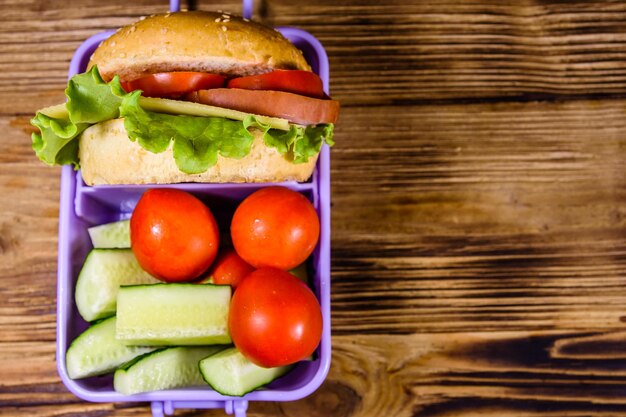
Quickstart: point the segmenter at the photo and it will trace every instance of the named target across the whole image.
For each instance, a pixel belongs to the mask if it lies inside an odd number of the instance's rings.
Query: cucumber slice
[[[228,330],[228,316],[231,293],[231,286],[203,284],[173,283],[150,285],[124,286],[120,288],[117,301],[117,321],[116,338],[130,345],[207,345],[232,343]]]
[[[199,361],[223,349],[219,345],[202,347],[174,347],[161,349],[141,356],[120,367],[114,374],[114,388],[117,392],[128,395],[145,392],[182,387],[203,386],[204,382],[198,367]]]
[[[95,248],[130,248],[130,220],[124,220],[116,222],[100,225],[88,228],[88,232],[93,246]]]
[[[235,348],[229,348],[206,358],[201,360],[199,364],[200,371],[205,381],[216,391],[224,395],[235,396],[241,396],[271,382],[284,374],[294,367],[291,365],[281,367],[267,368],[259,367],[248,360]]]
[[[153,351],[156,347],[149,347],[127,346],[115,339],[116,317],[111,317],[91,326],[77,337],[71,344],[66,353],[66,366],[69,378],[76,379],[105,374],[114,371],[117,367],[140,355]]]
[[[212,275],[208,275],[201,278],[197,281],[194,282],[197,284],[214,284],[213,276]]]
[[[83,319],[90,322],[99,319],[115,315],[117,294],[120,286],[125,285],[156,283],[160,282],[143,270],[139,265],[130,249],[94,249],[88,255],[78,277],[75,292],[75,299],[78,310]]]

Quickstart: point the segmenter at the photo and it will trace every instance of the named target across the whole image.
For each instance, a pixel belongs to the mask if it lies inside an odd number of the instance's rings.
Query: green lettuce
[[[37,156],[44,162],[51,165],[71,164],[78,170],[78,137],[88,126],[120,117],[124,117],[124,124],[130,140],[136,142],[145,149],[154,153],[163,152],[171,146],[176,164],[181,171],[190,174],[203,173],[217,162],[218,156],[239,159],[249,154],[254,138],[248,129],[255,128],[262,130],[264,143],[268,146],[276,148],[278,152],[293,163],[304,163],[319,152],[324,142],[332,146],[333,125],[301,126],[291,124],[288,131],[273,128],[251,115],[246,116],[244,120],[234,120],[221,117],[204,117],[159,113],[143,109],[140,104],[140,92],[125,93],[117,77],[107,83],[101,77],[95,66],[89,71],[72,77],[65,91],[68,100],[62,118],[40,112],[30,122],[40,130],[32,135],[32,146]]]
[[[39,112],[36,117],[31,120],[31,124],[39,129],[40,133],[32,133],[32,147],[39,159],[50,165],[56,165],[73,164],[76,169],[78,168],[78,143],[75,139],[79,134],[89,126],[88,124],[75,124],[67,120],[51,118]]]
[[[87,72],[76,75],[69,80],[65,93],[68,99],[66,106],[69,115],[69,119],[74,123],[86,123],[93,124],[119,117],[119,108],[123,98],[127,95],[116,75],[111,82],[106,83],[101,77],[96,67]]]
[[[124,97],[120,109],[120,116],[124,118],[124,125],[130,139],[137,142],[145,149],[155,153],[164,152],[173,140],[173,151],[175,162],[181,171],[190,174],[202,173],[217,162],[218,153],[225,157],[240,159],[247,155],[250,151],[253,140],[252,134],[246,128],[257,125],[254,120],[243,122],[217,117],[201,117],[155,113],[143,110],[139,104],[139,92],[134,92]]]

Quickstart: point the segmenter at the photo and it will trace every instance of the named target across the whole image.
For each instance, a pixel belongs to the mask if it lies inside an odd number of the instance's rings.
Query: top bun
[[[118,74],[122,81],[129,81],[151,73],[178,71],[197,71],[232,76],[241,76],[259,74],[278,69],[290,69],[311,70],[301,52],[277,31],[263,25],[224,13],[218,13],[199,11],[189,11],[154,15],[122,28],[102,43],[92,55],[89,66],[97,65],[102,76],[107,82]]]

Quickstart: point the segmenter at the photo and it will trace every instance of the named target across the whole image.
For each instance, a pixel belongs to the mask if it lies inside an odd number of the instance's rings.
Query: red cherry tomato
[[[172,189],[152,189],[143,194],[131,216],[130,225],[131,248],[141,267],[156,278],[166,282],[181,282],[195,279],[210,267],[216,256],[219,244],[219,230],[211,211],[197,198],[183,191]]]
[[[319,239],[320,226],[318,216],[313,206],[302,194],[283,187],[267,187],[259,190],[250,195],[239,205],[234,214],[231,224],[231,238],[236,251],[245,261],[257,268],[267,266],[287,270],[294,268],[305,261],[313,251]]]
[[[170,97],[175,98],[191,92],[199,90],[223,87],[225,83],[225,77],[220,75],[211,74],[199,72],[167,72],[151,74],[131,81],[123,82],[122,85],[125,91],[130,92],[136,90],[142,90],[144,96],[161,98]]]
[[[223,285],[230,285],[235,289],[245,277],[255,270],[255,268],[247,263],[238,255],[234,249],[228,248],[220,252],[214,262],[208,275],[212,277],[213,283]]]
[[[312,72],[300,70],[277,70],[264,74],[235,78],[230,80],[227,85],[228,88],[236,88],[252,90],[268,90],[288,92],[311,97],[320,98],[324,98],[324,94],[322,81],[318,75]]]
[[[232,299],[229,312],[229,331],[236,347],[250,361],[262,367],[273,367],[287,365],[304,359],[311,355],[320,342],[322,331],[322,316],[320,306],[313,292],[297,278],[287,272],[274,268],[260,268],[246,277],[235,292]]]

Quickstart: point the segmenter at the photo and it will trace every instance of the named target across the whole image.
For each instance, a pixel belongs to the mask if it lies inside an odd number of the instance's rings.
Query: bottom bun
[[[220,155],[216,164],[205,172],[200,174],[187,174],[179,170],[175,163],[171,147],[164,152],[156,154],[148,151],[129,139],[124,126],[123,119],[115,119],[94,125],[85,130],[80,138],[79,151],[82,179],[89,185],[114,184],[163,184],[189,182],[223,183],[228,182],[256,182],[305,181],[309,179],[315,167],[317,157],[311,158],[306,163],[296,164],[289,161],[274,149],[264,144],[261,130],[251,129],[254,139],[250,153],[242,159],[225,158]]]

